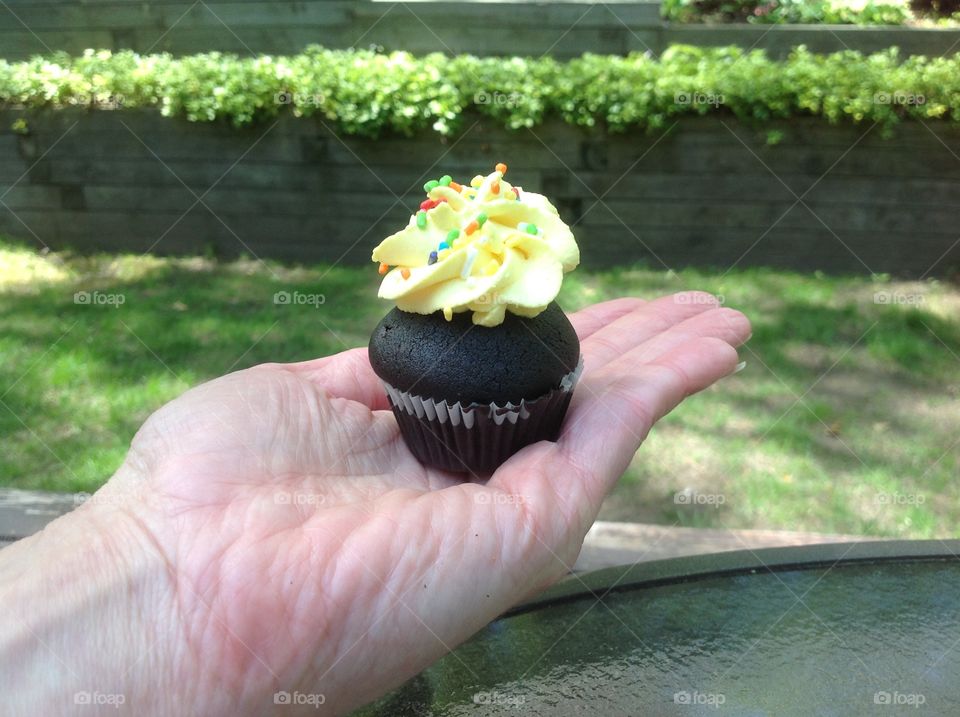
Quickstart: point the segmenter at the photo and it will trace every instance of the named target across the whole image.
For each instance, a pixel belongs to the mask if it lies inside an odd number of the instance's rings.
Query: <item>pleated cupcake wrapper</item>
[[[582,357],[576,368],[561,379],[557,388],[534,399],[501,404],[494,402],[487,404],[439,401],[399,390],[387,382],[383,382],[402,434],[409,448],[422,463],[446,470],[484,475],[491,473],[510,456],[525,446],[541,440],[556,440],[575,386],[583,369]]]

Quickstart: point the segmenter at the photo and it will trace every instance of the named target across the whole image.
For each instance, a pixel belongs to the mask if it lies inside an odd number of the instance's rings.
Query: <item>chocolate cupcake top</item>
[[[561,220],[555,207],[542,195],[516,188],[503,179],[508,167],[501,163],[488,177],[476,176],[467,187],[447,176],[425,183],[427,198],[405,228],[383,240],[373,251],[372,259],[380,264],[380,273],[384,276],[378,296],[395,301],[400,310],[417,314],[431,314],[441,310],[449,322],[454,314],[471,311],[473,324],[489,327],[502,325],[507,312],[530,319],[543,312],[558,295],[564,273],[572,270],[579,264],[579,249],[570,228]]]
[[[384,317],[374,331],[369,346],[369,359],[375,373],[396,389],[436,400],[469,403],[519,403],[521,399],[533,399],[557,388],[562,379],[577,368],[580,355],[580,346],[575,330],[559,306],[554,301],[534,319],[508,314],[497,331],[485,331],[472,325],[466,313],[456,314],[451,321],[404,312],[395,308]]]

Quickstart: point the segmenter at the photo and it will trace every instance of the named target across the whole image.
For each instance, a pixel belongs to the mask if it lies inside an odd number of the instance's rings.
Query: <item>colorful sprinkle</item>
[[[499,181],[494,181],[491,185],[490,189],[492,194],[497,195],[495,194],[499,194],[500,190],[500,185]]]
[[[431,251],[428,260],[428,265],[436,264],[438,260],[438,251]]]
[[[449,184],[450,188],[457,192],[461,192],[463,188],[463,186],[455,181],[451,181]]]
[[[438,246],[438,251],[442,252],[442,251],[451,249],[450,248],[450,244],[445,241],[442,241]]]
[[[464,280],[468,278],[472,270],[473,265],[478,255],[478,250],[472,246],[467,249],[466,259],[461,269],[460,276]]]
[[[505,174],[507,171],[507,165],[504,163],[498,163],[495,167],[496,171],[500,172],[501,174]]]
[[[401,269],[401,274],[404,280],[409,279],[411,274],[409,268],[405,267]]]
[[[451,229],[448,233],[446,239],[447,242],[451,242],[458,238],[460,234],[459,229]]]
[[[524,222],[520,222],[517,227],[519,231],[527,233],[533,235],[537,235],[539,231],[535,224]]]
[[[440,186],[440,182],[436,180],[431,180],[426,182],[423,188],[425,192],[429,192],[436,187]]]
[[[420,206],[420,209],[427,211],[434,208],[440,204],[448,201],[444,198],[437,199],[428,199],[423,201]]]
[[[488,218],[486,214],[482,212],[480,213],[479,213],[476,220],[479,226],[482,227],[487,220]]]
[[[474,188],[478,188],[482,185],[483,181],[483,177],[481,175],[477,175],[472,179],[470,184]]]
[[[427,216],[426,211],[420,210],[422,211],[418,212],[416,221],[417,225],[420,229],[425,229],[427,222]]]
[[[449,186],[452,181],[452,177],[449,175],[445,175],[440,178],[439,183],[440,186]]]
[[[472,234],[479,229],[479,224],[475,219],[467,224],[464,231],[468,236]]]
[[[378,268],[378,272],[380,275],[384,275],[388,272],[389,268],[388,264],[381,262]]]

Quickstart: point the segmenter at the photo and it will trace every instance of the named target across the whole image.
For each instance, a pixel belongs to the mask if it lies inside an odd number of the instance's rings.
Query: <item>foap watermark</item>
[[[883,305],[916,306],[922,305],[925,301],[925,297],[923,294],[898,291],[879,291],[874,293],[873,300],[874,304]]]
[[[322,94],[316,94],[302,93],[287,91],[280,91],[275,94],[274,99],[276,104],[283,105],[310,106],[317,107],[323,104],[326,100],[326,96]]]
[[[291,692],[283,691],[279,691],[274,694],[273,699],[275,705],[304,706],[310,706],[316,709],[325,704],[326,700],[325,694],[319,693],[304,693],[297,691]]]
[[[306,293],[298,291],[278,291],[273,296],[273,303],[277,305],[292,306],[311,306],[318,308],[326,303],[326,298],[324,294],[320,294]]]
[[[74,705],[98,707],[110,707],[119,710],[120,706],[126,704],[126,696],[122,693],[105,693],[97,691],[81,691],[74,693],[73,699]]]
[[[474,500],[476,504],[483,505],[523,505],[531,503],[529,497],[518,494],[495,492],[480,492],[475,495]]]
[[[890,506],[919,506],[925,503],[925,495],[921,493],[901,493],[895,491],[891,493],[881,492],[876,495],[875,500],[879,505]]]
[[[325,504],[326,496],[321,493],[314,493],[302,491],[279,491],[274,494],[274,502],[279,505],[317,506]]]
[[[910,707],[917,709],[926,704],[926,698],[924,694],[920,693],[903,693],[896,691],[878,691],[874,693],[873,702],[876,705]]]
[[[499,292],[493,291],[488,291],[473,299],[473,304],[484,306],[495,306],[506,303]]]
[[[692,705],[705,706],[717,709],[726,702],[725,694],[683,690],[674,693],[673,698],[674,703],[680,705]]]
[[[917,106],[926,104],[926,99],[923,94],[913,93],[898,90],[891,92],[879,92],[874,95],[874,103],[884,105]]]
[[[525,704],[526,700],[525,696],[508,694],[497,691],[483,691],[474,694],[472,697],[474,704],[481,705],[494,705],[518,708]]]
[[[720,93],[695,91],[676,91],[674,97],[675,104],[687,106],[692,105],[707,105],[717,107],[725,103],[724,95]]]
[[[726,498],[724,494],[720,493],[701,493],[688,488],[677,492],[673,495],[673,500],[676,505],[686,505],[697,506],[704,505],[717,508],[726,503]]]
[[[79,305],[94,306],[111,306],[117,309],[127,301],[124,293],[106,293],[98,291],[79,291],[74,293],[73,299],[75,304]]]
[[[721,294],[711,294],[699,292],[684,292],[673,295],[674,303],[686,305],[721,305],[725,304],[725,296]]]
[[[74,506],[77,507],[86,503],[97,505],[120,506],[127,504],[127,498],[122,495],[104,493],[100,492],[93,494],[85,492],[75,493],[73,497]]]
[[[478,105],[493,105],[509,107],[515,107],[524,104],[527,100],[526,95],[516,92],[507,93],[496,91],[491,91],[481,90],[474,94],[474,103]]]
[[[101,109],[119,109],[123,107],[125,100],[123,95],[117,94],[78,93],[65,98],[64,103],[76,106],[82,106],[95,107]]]

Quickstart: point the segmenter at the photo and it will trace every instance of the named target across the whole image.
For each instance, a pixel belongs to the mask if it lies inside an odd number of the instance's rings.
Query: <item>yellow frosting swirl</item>
[[[442,184],[428,183],[428,199],[441,203],[413,215],[407,227],[383,240],[374,250],[371,258],[381,264],[381,272],[394,265],[383,279],[378,296],[395,301],[401,310],[428,315],[441,309],[449,321],[455,313],[471,310],[474,325],[495,326],[503,322],[506,311],[531,318],[543,311],[558,295],[564,273],[572,270],[579,264],[579,249],[570,229],[560,218],[556,209],[543,195],[513,188],[504,178],[506,167],[500,164],[496,170],[485,178],[478,176],[466,187],[444,178]]]

